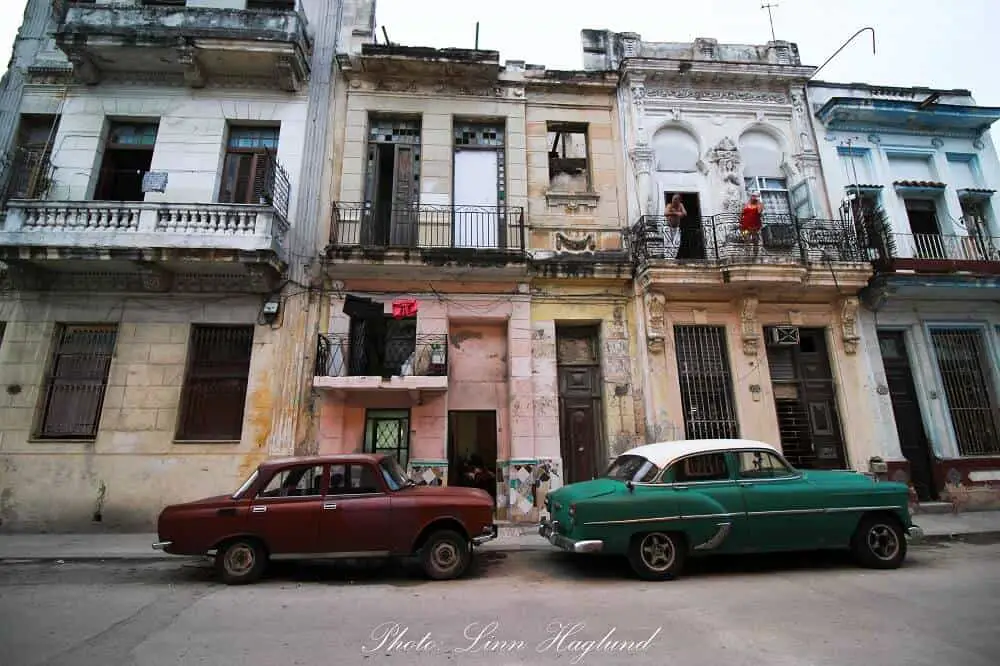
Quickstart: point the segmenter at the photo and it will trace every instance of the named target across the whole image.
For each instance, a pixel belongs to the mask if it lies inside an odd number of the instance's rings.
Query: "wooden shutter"
[[[49,375],[47,379],[43,414],[38,435],[44,438],[71,438],[90,439],[96,437],[112,357],[116,342],[117,326],[64,326],[59,333]]]
[[[197,326],[192,330],[187,371],[182,394],[179,440],[235,441],[241,438],[254,331],[252,326]]]

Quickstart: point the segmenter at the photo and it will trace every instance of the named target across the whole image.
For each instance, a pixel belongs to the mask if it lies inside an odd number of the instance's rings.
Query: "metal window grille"
[[[739,428],[732,387],[732,379],[728,359],[725,328],[721,326],[675,326],[675,343],[684,417],[686,439],[719,438],[738,438]]]
[[[408,410],[368,410],[366,415],[365,446],[366,452],[395,456],[400,465],[405,469],[408,463],[410,436],[410,414]]]
[[[948,407],[960,454],[966,456],[1000,454],[1000,427],[995,396],[991,385],[988,367],[984,362],[987,358],[982,331],[966,329],[938,329],[931,332]]]
[[[117,327],[113,325],[86,326],[82,325],[62,325],[58,331],[56,347],[46,381],[41,420],[38,434],[39,438],[55,438],[92,439],[97,436],[110,367],[117,336]]]
[[[181,400],[181,414],[178,440],[233,441],[241,439],[254,332],[253,326],[194,326],[191,333],[188,365]]]

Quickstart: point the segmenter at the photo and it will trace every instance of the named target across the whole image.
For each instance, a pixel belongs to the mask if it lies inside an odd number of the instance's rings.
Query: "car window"
[[[652,481],[659,471],[658,467],[643,456],[627,454],[618,457],[609,467],[605,473],[605,477],[623,481],[644,482]]]
[[[764,451],[746,451],[739,454],[739,477],[744,478],[774,478],[794,475],[794,471],[777,456],[770,452]]]
[[[729,472],[725,453],[716,452],[693,455],[676,462],[671,468],[673,472],[673,482],[692,482],[725,480],[729,478]]]
[[[352,463],[350,464],[334,464],[330,466],[330,483],[328,495],[361,494],[380,493],[380,488],[372,465],[363,463]]]
[[[275,497],[290,497],[321,496],[323,465],[303,465],[291,467],[278,471],[270,480],[265,488],[257,496],[262,498]]]

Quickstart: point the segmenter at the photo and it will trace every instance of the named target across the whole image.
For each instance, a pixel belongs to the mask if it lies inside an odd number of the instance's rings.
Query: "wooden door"
[[[414,152],[412,147],[408,145],[395,145],[395,154],[391,224],[390,233],[390,245],[397,247],[415,247],[417,239],[417,225],[418,219],[417,211],[413,205],[417,199],[415,195],[414,168]]]
[[[560,417],[560,440],[564,471],[564,483],[571,483],[593,479],[600,472],[601,410],[601,377],[597,349],[597,330],[585,329],[557,335],[557,351]]]
[[[878,331],[878,338],[897,431],[903,456],[908,460],[910,467],[910,478],[920,501],[932,501],[936,496],[932,473],[932,459],[929,442],[924,427],[908,357],[904,333],[900,331]]]

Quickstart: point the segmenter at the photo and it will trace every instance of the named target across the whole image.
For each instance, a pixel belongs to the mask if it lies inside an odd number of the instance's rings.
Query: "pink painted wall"
[[[418,334],[449,333],[449,391],[439,396],[425,394],[424,404],[411,407],[411,458],[444,459],[447,453],[447,414],[449,410],[497,410],[498,460],[534,455],[530,303],[499,295],[438,297],[432,294],[400,294],[395,297],[415,298],[418,302]],[[408,396],[388,393],[365,396],[363,405],[357,396],[347,396],[348,405],[330,393],[321,393],[318,432],[320,453],[358,452],[363,445],[365,408],[406,408]],[[332,297],[328,332],[347,333],[347,318],[342,312],[343,299]],[[387,312],[394,297],[380,294],[372,298],[385,302]]]

